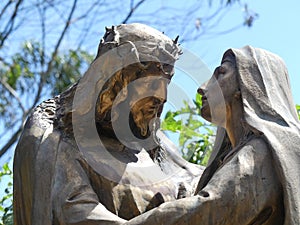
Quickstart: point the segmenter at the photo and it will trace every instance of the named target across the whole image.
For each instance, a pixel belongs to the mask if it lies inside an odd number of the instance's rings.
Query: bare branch
[[[49,75],[50,72],[52,68],[54,59],[56,56],[61,43],[71,23],[71,20],[74,12],[76,8],[77,0],[74,0],[73,4],[64,28],[56,44],[53,52],[51,58],[48,63],[47,70],[41,74],[41,78],[39,83],[38,90],[31,108],[33,108],[38,102],[40,98],[41,93],[46,79],[46,76]]]
[[[31,110],[37,103],[39,100],[45,80],[46,75],[49,74],[52,68],[52,64],[55,57],[56,56],[61,43],[71,23],[71,20],[76,7],[77,1],[78,0],[74,0],[72,8],[70,12],[64,28],[55,46],[54,51],[50,60],[48,64],[48,66],[46,72],[41,74],[41,78],[39,84],[38,90],[33,104],[32,105],[32,106],[27,112]],[[12,136],[9,140],[2,148],[0,151],[0,158],[4,155],[13,144],[17,141],[20,134],[23,128],[23,122],[22,124],[19,128]],[[6,89],[16,98],[22,109],[24,117],[27,114],[21,102],[14,90],[4,81],[2,79],[1,82]]]
[[[0,62],[4,64],[2,65],[9,66],[10,66],[10,62],[9,64],[7,61],[6,62],[4,58],[0,56]]]
[[[45,7],[40,7],[40,5],[36,6],[38,7],[38,11],[41,19],[41,25],[42,41],[41,39],[42,45],[42,52],[40,64],[41,64],[41,68],[44,68],[45,58],[45,43],[46,35],[45,18]]]
[[[10,19],[7,24],[5,30],[4,28],[4,32],[2,32],[0,42],[0,49],[4,44],[5,40],[7,39],[9,35],[12,31],[14,27],[14,22],[16,18],[18,11],[19,8],[23,0],[19,0],[16,4],[14,11]]]
[[[4,87],[10,94],[12,96],[16,99],[21,109],[23,114],[27,113],[26,112],[26,111],[21,101],[21,100],[18,95],[16,91],[3,79],[0,80],[1,83]]]
[[[5,5],[1,11],[0,16],[0,20],[6,10],[9,6],[10,5],[14,2],[9,0],[6,5]]]
[[[2,148],[0,151],[0,159],[8,150],[18,139],[18,138],[22,131],[23,127],[23,126],[22,124],[19,128],[12,136]]]
[[[95,23],[95,19],[94,18],[98,16],[99,12],[98,9],[101,4],[99,1],[96,1],[85,11],[78,17],[74,19],[73,19],[72,23],[74,23],[85,19],[86,22],[82,29],[81,34],[78,39],[78,44],[77,49],[79,49],[81,47],[85,40],[88,34],[92,28],[94,23]],[[93,10],[95,12],[92,14]],[[89,17],[93,19],[91,19],[87,18]]]
[[[132,16],[136,9],[144,2],[145,2],[145,0],[141,0],[133,7],[132,7],[129,13],[126,17],[122,22],[124,24],[126,24],[128,21]]]
[[[52,65],[52,62],[55,56],[56,56],[61,43],[69,27],[70,26],[73,14],[76,8],[77,0],[74,0],[73,5],[69,14],[67,21],[66,20],[65,26],[58,40],[54,49],[54,53],[53,51],[51,59],[48,65],[48,69],[47,72],[49,73],[51,69]]]

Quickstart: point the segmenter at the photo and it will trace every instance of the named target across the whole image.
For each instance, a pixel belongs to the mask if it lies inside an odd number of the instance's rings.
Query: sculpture
[[[202,103],[201,116],[219,125],[213,151],[207,167],[202,175],[194,196],[166,203],[129,221],[129,224],[162,224],[241,225],[246,224],[283,225],[295,225],[300,223],[300,125],[292,98],[287,70],[281,58],[274,54],[262,49],[247,46],[241,49],[229,49],[223,56],[221,66],[216,68],[211,79],[197,90],[202,96]],[[167,222],[161,218],[168,218]]]
[[[177,43],[158,31],[142,24],[129,24],[108,28],[99,46],[97,57],[82,79],[62,94],[40,104],[27,120],[24,131],[17,146],[14,161],[14,224],[86,224],[121,224],[165,202],[192,195],[197,185],[197,181],[203,171],[202,167],[186,163],[183,159],[169,157],[168,153],[158,145],[154,134],[159,126],[157,120],[161,113],[166,97],[166,88],[172,77],[174,64],[180,53]]]

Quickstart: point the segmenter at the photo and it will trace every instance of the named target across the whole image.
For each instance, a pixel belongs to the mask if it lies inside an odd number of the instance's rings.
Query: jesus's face
[[[141,137],[145,137],[149,136],[149,129],[152,124],[153,119],[160,116],[165,102],[167,98],[167,87],[170,82],[171,76],[166,74],[161,68],[160,64],[150,62],[147,66],[147,70],[141,72],[135,81],[133,86],[128,88],[128,97],[127,99],[130,105],[132,118],[133,118],[135,125],[138,129]]]

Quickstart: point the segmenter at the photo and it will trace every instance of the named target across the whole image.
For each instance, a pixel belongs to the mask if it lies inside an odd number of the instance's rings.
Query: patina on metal
[[[166,88],[173,75],[174,64],[180,54],[180,50],[177,43],[159,31],[142,24],[128,24],[107,28],[104,36],[100,43],[97,56],[87,72],[77,83],[61,94],[38,105],[27,121],[22,135],[16,149],[14,161],[14,224],[21,225],[48,224],[121,224],[154,208],[165,202],[193,195],[203,168],[186,162],[178,157],[171,157],[165,148],[161,147],[155,133],[159,126],[157,119],[160,115],[166,99]],[[127,125],[130,129],[130,136],[125,128]]]

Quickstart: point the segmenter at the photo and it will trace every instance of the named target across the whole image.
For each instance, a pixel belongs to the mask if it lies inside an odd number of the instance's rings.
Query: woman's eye
[[[225,67],[221,66],[217,67],[217,68],[215,72],[215,75],[217,79],[222,75],[225,74],[226,70]]]
[[[224,66],[220,66],[218,70],[219,75],[220,74],[224,74],[226,71],[225,67]]]

